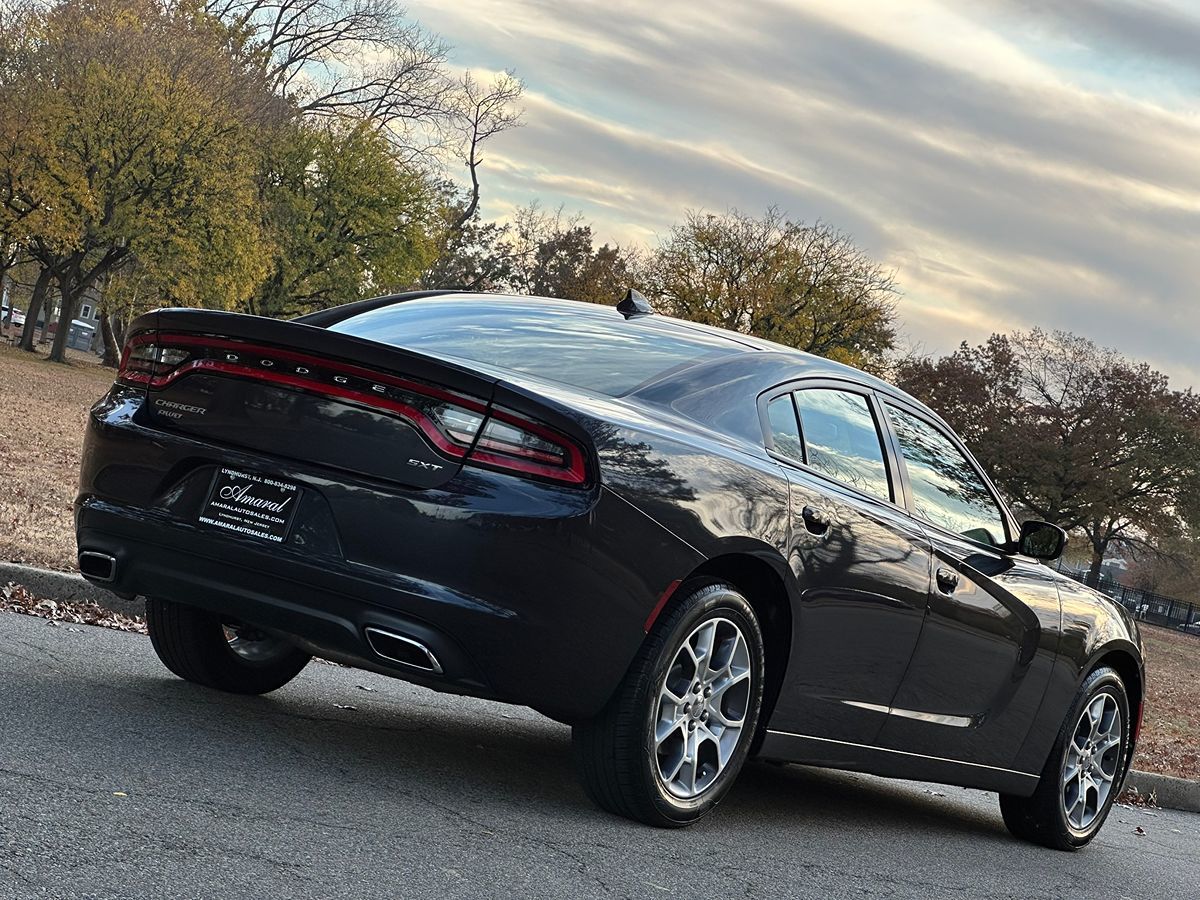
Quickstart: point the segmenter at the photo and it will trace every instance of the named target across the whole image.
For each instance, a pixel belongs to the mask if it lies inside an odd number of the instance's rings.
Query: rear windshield
[[[670,371],[703,360],[740,352],[746,348],[720,336],[691,331],[649,317],[625,321],[619,313],[580,303],[443,297],[403,302],[356,315],[330,326],[330,330],[459,361],[533,376],[617,397]]]

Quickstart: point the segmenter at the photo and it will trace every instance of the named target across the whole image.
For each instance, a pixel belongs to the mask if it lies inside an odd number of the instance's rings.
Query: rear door
[[[907,674],[895,698],[879,744],[891,749],[1003,767],[1014,759],[1044,694],[1058,631],[1059,602],[1054,580],[1046,566],[1011,552],[1012,523],[985,477],[951,432],[919,411],[885,399],[883,406],[901,463],[913,514],[933,543],[934,573],[930,588],[928,617]]]
[[[801,589],[801,602],[793,623],[793,640],[788,675],[773,718],[773,728],[827,740],[835,759],[840,742],[871,744],[881,728],[918,640],[929,591],[931,553],[928,538],[895,501],[899,496],[898,472],[881,439],[878,404],[869,393],[847,382],[810,382],[769,395],[764,411],[775,457],[784,463],[790,485],[792,525],[788,557]]]

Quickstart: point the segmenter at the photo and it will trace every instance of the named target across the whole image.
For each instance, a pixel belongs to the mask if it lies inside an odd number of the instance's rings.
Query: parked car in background
[[[616,308],[538,298],[424,292],[355,303],[285,322],[217,311],[159,310],[134,321],[116,382],[90,413],[76,511],[80,571],[121,595],[146,595],[149,636],[166,667],[182,678],[230,693],[265,693],[286,684],[316,655],[447,691],[528,705],[570,726],[582,785],[601,808],[657,826],[687,826],[715,808],[750,756],[997,790],[1005,822],[1015,835],[1066,850],[1093,839],[1122,787],[1137,737],[1146,682],[1137,627],[1120,605],[1041,564],[1061,555],[1066,534],[1050,523],[1018,523],[958,437],[928,408],[875,376],[765,341],[659,316],[633,291]]]
[[[26,317],[24,311],[18,308],[5,305],[0,316],[0,323],[16,328],[23,328],[25,323]]]

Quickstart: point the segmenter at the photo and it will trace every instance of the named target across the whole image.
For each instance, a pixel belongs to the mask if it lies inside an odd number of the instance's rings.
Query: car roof
[[[890,383],[861,369],[766,339],[692,321],[656,313],[639,319],[660,328],[690,332],[699,332],[722,340],[744,353],[764,354],[754,360],[765,370],[774,367],[778,369],[781,381],[803,378],[826,378],[851,381],[906,401],[923,409],[925,405]],[[474,302],[496,307],[518,305],[534,311],[540,307],[571,308],[574,315],[591,317],[616,323],[624,321],[624,317],[614,306],[530,295],[472,292],[449,292],[437,295],[456,302]],[[731,361],[726,357],[709,363],[710,367],[717,368]],[[665,375],[664,380],[671,380],[676,374]]]

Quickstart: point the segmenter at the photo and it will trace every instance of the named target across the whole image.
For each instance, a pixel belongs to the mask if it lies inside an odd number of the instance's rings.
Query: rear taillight
[[[560,432],[510,411],[489,408],[485,402],[434,386],[290,350],[201,335],[143,333],[128,340],[116,380],[126,384],[162,390],[191,372],[209,372],[255,379],[367,405],[401,417],[420,430],[431,443],[446,455],[477,465],[570,484],[584,484],[587,480],[585,456],[580,446]]]
[[[581,484],[587,481],[585,457],[581,448],[573,441],[555,430],[506,410],[493,409],[469,457],[470,462],[490,467],[572,484]]]

